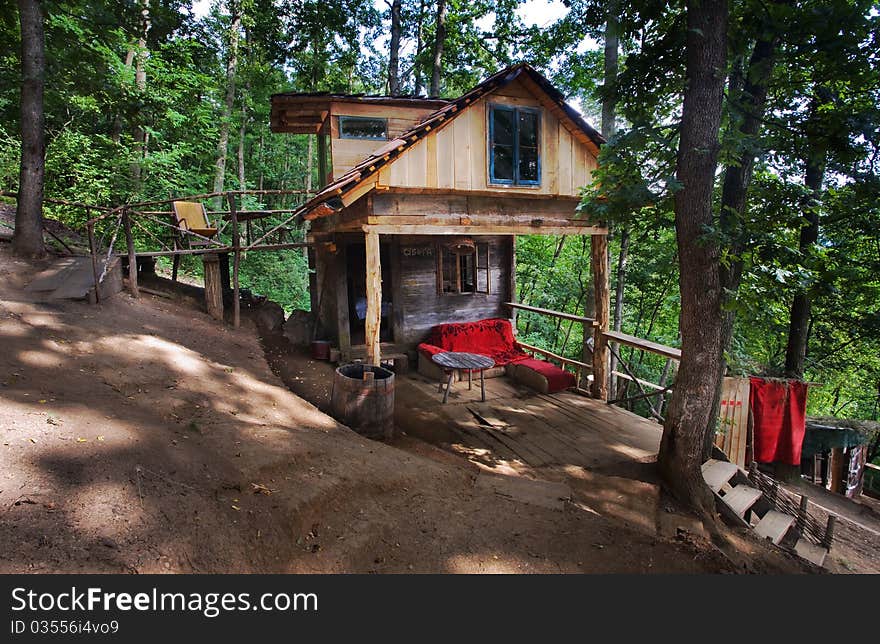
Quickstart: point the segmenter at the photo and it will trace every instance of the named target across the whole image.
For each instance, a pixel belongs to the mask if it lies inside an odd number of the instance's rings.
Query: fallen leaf
[[[237,510],[235,511],[240,511],[240,509],[239,507],[235,505],[231,505],[232,509]]]
[[[96,440],[100,442],[104,442],[105,438],[103,435],[100,435],[96,437]]]
[[[267,496],[272,494],[275,491],[262,484],[258,483],[251,483],[253,490],[254,494],[262,494]]]
[[[84,443],[88,441],[88,438],[78,437],[76,438],[76,442],[80,443]]]

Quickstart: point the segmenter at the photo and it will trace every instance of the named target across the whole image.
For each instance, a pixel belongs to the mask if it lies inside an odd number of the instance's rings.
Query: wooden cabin
[[[311,297],[320,336],[335,343],[344,359],[360,353],[374,364],[380,356],[414,349],[434,324],[512,315],[505,303],[515,301],[515,235],[593,235],[594,260],[605,255],[605,229],[576,215],[580,188],[590,183],[602,138],[543,76],[527,64],[519,64],[495,74],[455,100],[321,94],[279,94],[272,97],[272,128],[274,132],[305,133],[318,135],[319,168],[326,185],[300,210],[304,220],[311,222],[310,239],[313,243]],[[593,262],[597,279],[597,322],[607,330],[607,262]]]

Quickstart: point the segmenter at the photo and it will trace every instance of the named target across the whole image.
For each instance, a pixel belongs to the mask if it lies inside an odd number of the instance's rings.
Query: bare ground
[[[799,570],[798,566],[744,536],[732,534],[730,543],[741,543],[740,558],[726,556],[700,536],[680,531],[668,539],[641,529],[623,513],[592,511],[572,502],[560,507],[536,502],[541,489],[527,487],[524,494],[501,495],[490,485],[483,485],[472,463],[424,442],[403,437],[395,447],[363,439],[287,389],[270,370],[252,324],[247,318],[239,331],[223,327],[186,303],[146,295],[137,301],[123,293],[97,307],[77,302],[38,302],[20,289],[39,268],[12,258],[7,244],[0,243],[0,540],[0,572],[667,572],[688,573]],[[607,492],[633,502],[618,504],[625,509],[639,508],[637,480]],[[602,478],[582,482],[596,494]]]

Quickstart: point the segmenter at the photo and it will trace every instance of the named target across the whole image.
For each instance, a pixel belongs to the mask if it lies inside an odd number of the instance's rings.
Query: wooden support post
[[[380,335],[382,290],[379,233],[370,230],[366,235],[366,285],[367,305],[365,325],[365,339],[367,363],[374,365],[380,365]]]
[[[328,137],[326,133],[319,133],[317,136],[318,158],[319,190],[329,183],[328,163],[327,150]]]
[[[801,495],[798,513],[796,523],[797,528],[799,532],[803,533],[806,523],[807,514],[809,499],[807,495]]]
[[[830,549],[832,545],[834,535],[834,531],[837,519],[837,515],[829,514],[827,521],[825,534],[823,540],[823,545],[828,549]]]
[[[205,292],[205,301],[208,314],[215,319],[223,321],[224,316],[223,297],[219,258],[218,254],[204,254],[203,257]]]
[[[349,311],[347,246],[345,242],[339,242],[337,246],[333,264],[335,280],[335,299],[337,330],[337,341],[342,362],[347,362],[351,355],[351,339]]]
[[[138,281],[138,271],[137,262],[131,226],[130,215],[127,209],[123,209],[122,216],[127,247],[129,267],[129,290],[133,298],[139,298]]]
[[[830,491],[836,493],[841,493],[845,492],[845,461],[843,448],[838,447],[834,447],[831,451],[829,470],[830,470]]]
[[[92,264],[94,284],[94,295],[95,303],[99,303],[98,282],[99,278],[97,252],[94,228],[94,223],[89,223],[87,227],[88,231],[88,239]],[[87,210],[87,217],[89,213]]]
[[[240,287],[239,278],[240,256],[241,255],[239,233],[239,224],[234,194],[231,192],[227,192],[227,198],[232,225],[233,247],[234,258],[233,261],[233,328],[240,328]]]
[[[608,367],[609,361],[607,341],[602,333],[609,331],[610,305],[609,280],[607,254],[607,237],[603,234],[592,235],[591,252],[591,263],[594,281],[596,320],[592,361],[593,373],[592,393],[594,397],[606,401],[608,397]],[[585,328],[585,341],[588,336]]]

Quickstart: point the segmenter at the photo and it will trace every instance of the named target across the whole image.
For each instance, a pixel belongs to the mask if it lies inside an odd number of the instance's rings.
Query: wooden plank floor
[[[518,385],[506,377],[486,379],[486,402],[481,402],[479,380],[475,379],[473,389],[468,389],[467,382],[454,382],[447,405],[442,404],[438,384],[415,373],[397,379],[395,424],[409,435],[466,455],[473,460],[492,467],[501,463],[530,468],[578,466],[588,469],[606,468],[622,463],[644,462],[654,457],[658,450],[662,430],[659,425],[621,409],[571,392],[544,395]]]

